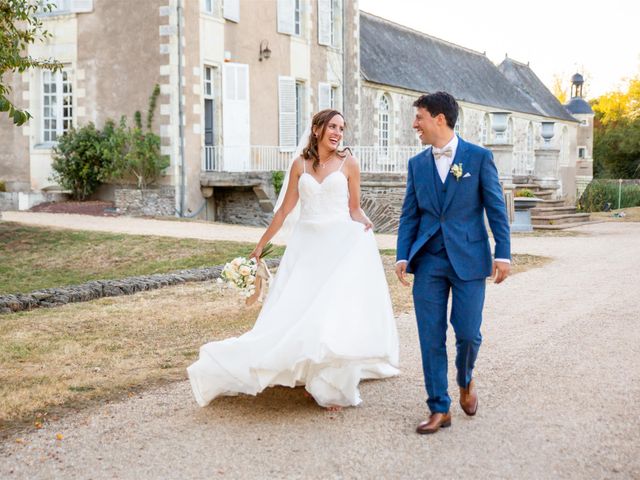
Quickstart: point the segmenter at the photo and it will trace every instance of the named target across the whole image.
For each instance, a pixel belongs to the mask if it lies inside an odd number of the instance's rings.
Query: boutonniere
[[[456,181],[459,181],[463,174],[462,163],[458,164],[453,164],[450,170],[450,172],[456,179]]]

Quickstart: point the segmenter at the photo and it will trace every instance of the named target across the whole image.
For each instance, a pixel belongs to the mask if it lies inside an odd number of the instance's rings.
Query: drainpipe
[[[347,0],[342,0],[342,54],[343,58],[342,87],[342,106],[341,110],[346,116],[345,107],[346,103],[347,85],[347,65],[348,61],[346,52],[347,52],[346,42],[345,44],[346,32],[347,18],[346,14],[347,10]],[[348,143],[353,144],[353,141]]]
[[[183,85],[182,83],[183,69],[182,61],[183,49],[181,37],[182,27],[182,17],[183,11],[182,4],[182,0],[177,0],[177,23],[178,57],[178,99],[179,121],[179,154],[180,176],[180,186],[179,213],[180,218],[184,216],[185,206],[186,175],[185,170],[184,128],[183,121],[184,112],[183,97]]]

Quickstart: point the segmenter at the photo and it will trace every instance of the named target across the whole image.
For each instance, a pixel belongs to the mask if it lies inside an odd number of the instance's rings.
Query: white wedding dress
[[[365,232],[363,224],[353,221],[348,211],[348,183],[341,166],[320,183],[306,171],[299,179],[300,217],[294,228],[262,309],[252,330],[239,337],[209,343],[201,347],[199,359],[187,369],[194,395],[199,405],[204,406],[216,397],[241,393],[255,395],[267,387],[277,385],[292,387],[302,384],[320,406],[354,406],[361,402],[358,385],[362,379],[391,377],[398,374],[398,339],[388,287],[373,232]]]

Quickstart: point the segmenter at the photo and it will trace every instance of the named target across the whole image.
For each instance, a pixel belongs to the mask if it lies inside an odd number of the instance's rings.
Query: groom
[[[454,132],[459,108],[455,99],[448,93],[439,92],[422,96],[415,101],[416,115],[413,125],[423,144],[432,146],[409,160],[407,186],[398,232],[396,273],[401,283],[408,286],[407,273],[414,273],[413,297],[417,319],[430,418],[417,426],[417,433],[429,434],[451,425],[450,398],[448,393],[446,340],[448,299],[451,291],[452,303],[450,320],[456,335],[456,354],[457,382],[460,388],[460,405],[467,415],[475,415],[478,407],[478,397],[472,374],[482,337],[480,331],[487,276],[493,276],[495,283],[501,283],[510,273],[510,233],[506,209],[496,167],[490,151],[460,139]],[[495,259],[492,258],[485,222],[485,211],[495,240]]]

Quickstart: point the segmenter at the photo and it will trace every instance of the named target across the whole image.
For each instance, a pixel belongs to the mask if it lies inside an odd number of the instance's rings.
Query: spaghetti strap
[[[303,173],[306,173],[306,159],[305,161],[304,157],[300,157],[302,158],[303,166]]]
[[[348,157],[349,159],[350,154],[349,154],[347,155],[346,155],[344,159],[342,161],[340,165],[340,166],[337,171],[341,171],[344,164],[346,161]]]

